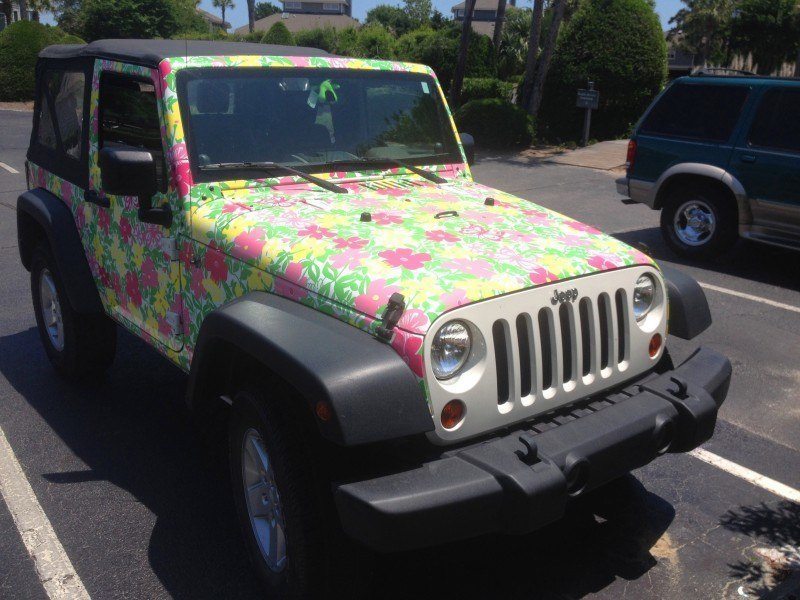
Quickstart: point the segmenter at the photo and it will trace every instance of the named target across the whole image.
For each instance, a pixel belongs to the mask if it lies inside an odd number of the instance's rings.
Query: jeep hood
[[[226,287],[241,293],[260,287],[295,299],[367,329],[381,314],[393,292],[403,294],[407,308],[397,327],[411,333],[424,334],[432,322],[447,309],[559,280],[637,264],[653,264],[646,255],[586,225],[522,199],[472,182],[465,178],[438,185],[417,178],[395,177],[346,184],[349,194],[335,194],[303,184],[223,190],[216,186],[195,186],[192,190],[192,226],[194,239],[236,260],[225,259],[231,266]],[[264,272],[254,279],[253,269]]]

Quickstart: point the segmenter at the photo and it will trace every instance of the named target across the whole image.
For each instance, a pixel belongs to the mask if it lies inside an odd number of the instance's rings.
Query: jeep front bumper
[[[686,452],[712,437],[719,405],[725,400],[731,376],[730,361],[710,349],[700,349],[680,366],[662,375],[650,374],[628,385],[624,390],[551,413],[520,428],[488,440],[446,451],[435,459],[412,470],[338,486],[334,494],[342,525],[347,534],[375,550],[385,552],[427,546],[492,532],[527,533],[560,518],[569,499],[647,464],[663,452]]]

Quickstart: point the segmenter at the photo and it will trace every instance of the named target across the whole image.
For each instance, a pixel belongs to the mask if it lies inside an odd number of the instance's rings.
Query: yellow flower
[[[273,283],[273,277],[267,273],[258,269],[253,269],[247,279],[246,282],[248,289],[254,291],[263,290],[267,290],[271,288]]]
[[[158,330],[158,322],[152,315],[148,315],[147,319],[146,319],[144,324],[145,330],[151,333],[156,333]]]
[[[132,246],[133,254],[133,261],[136,266],[141,267],[144,258],[143,253],[143,247],[139,244],[134,242]]]
[[[116,264],[118,269],[125,263],[126,255],[123,248],[120,246],[119,239],[115,239],[111,248],[111,255],[112,259]]]
[[[220,286],[213,281],[209,278],[205,278],[202,283],[203,286],[211,297],[213,302],[216,304],[220,304],[224,299],[224,293]]]
[[[562,256],[546,255],[539,260],[540,264],[548,270],[556,274],[559,274],[565,272],[569,272],[573,267],[572,261],[568,258]]]

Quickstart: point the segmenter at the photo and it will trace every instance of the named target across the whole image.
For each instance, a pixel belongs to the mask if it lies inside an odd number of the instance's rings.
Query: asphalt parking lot
[[[713,439],[703,449],[737,466],[726,471],[693,455],[670,455],[579,501],[565,519],[537,533],[520,537],[492,536],[427,550],[378,558],[374,571],[371,597],[612,598],[800,598],[800,506],[774,492],[800,490],[800,254],[741,242],[726,259],[704,264],[683,264],[661,243],[657,214],[642,206],[621,204],[610,172],[505,156],[483,155],[473,171],[477,179],[595,225],[629,243],[645,243],[655,258],[683,269],[704,284],[715,322],[699,341],[731,357],[735,376]],[[4,436],[88,595],[95,598],[256,598],[260,593],[241,546],[223,465],[215,457],[213,436],[195,428],[181,406],[185,376],[131,335],[121,335],[116,362],[102,385],[83,389],[60,381],[48,364],[38,339],[30,299],[28,275],[19,262],[16,240],[15,198],[25,188],[24,155],[28,142],[31,113],[0,111],[0,442]],[[0,598],[47,598],[47,594],[6,504],[0,500]],[[688,355],[698,343],[669,338],[668,343],[677,360]],[[766,478],[752,482],[752,472]]]

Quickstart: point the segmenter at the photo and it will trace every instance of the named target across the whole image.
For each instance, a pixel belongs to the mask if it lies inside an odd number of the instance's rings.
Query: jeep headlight
[[[633,296],[633,309],[635,318],[638,322],[642,322],[656,304],[656,281],[650,274],[643,274],[637,280],[634,287]]]
[[[431,364],[433,372],[437,379],[449,379],[456,375],[464,365],[469,357],[472,344],[470,329],[466,323],[455,319],[443,325],[435,334],[431,347]]]

